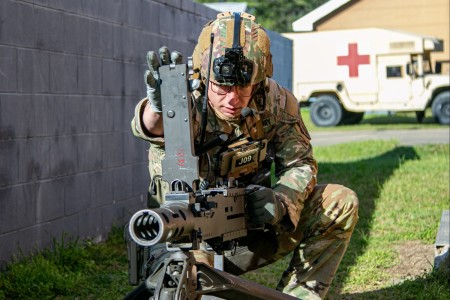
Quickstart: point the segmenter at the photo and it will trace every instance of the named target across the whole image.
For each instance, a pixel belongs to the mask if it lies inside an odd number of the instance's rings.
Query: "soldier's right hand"
[[[160,85],[159,68],[161,65],[176,64],[182,64],[182,56],[180,52],[176,51],[170,52],[168,47],[164,46],[159,49],[159,55],[161,60],[161,64],[154,50],[147,53],[147,61],[149,69],[144,73],[144,79],[146,84],[147,92],[147,98],[149,99],[151,108],[154,112],[162,112],[161,93]]]

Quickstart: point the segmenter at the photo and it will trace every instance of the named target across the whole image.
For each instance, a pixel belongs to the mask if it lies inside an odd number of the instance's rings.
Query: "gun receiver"
[[[244,213],[244,188],[217,188],[215,189],[201,190],[196,193],[173,193],[167,194],[166,202],[162,207],[150,210],[150,209],[141,210],[133,215],[130,221],[130,232],[131,236],[139,245],[146,246],[151,246],[158,243],[180,241],[189,239],[193,242],[200,242],[202,239],[206,241],[213,239],[218,239],[217,242],[223,242],[247,235],[247,232]]]

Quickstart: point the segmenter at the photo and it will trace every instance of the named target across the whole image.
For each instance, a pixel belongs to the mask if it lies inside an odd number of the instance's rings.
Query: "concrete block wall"
[[[147,170],[147,144],[131,135],[130,125],[135,105],[145,94],[143,75],[146,68],[145,55],[148,50],[156,50],[164,44],[183,53],[192,53],[200,30],[207,21],[215,18],[217,12],[188,0],[0,0],[0,262],[9,261],[19,248],[25,255],[35,248],[51,246],[52,238],[61,238],[63,234],[91,238],[97,241],[104,240],[114,224],[123,225],[137,209],[145,208],[149,178]]]
[[[0,261],[7,261],[20,249],[26,254],[35,247],[39,248],[49,246],[53,237],[58,238],[65,234],[102,240],[107,236],[112,224],[124,224],[136,210],[145,207],[148,182],[146,143],[131,135],[130,124],[135,105],[144,95],[143,73],[146,67],[145,57],[146,51],[165,45],[185,53],[192,53],[200,30],[207,21],[215,17],[216,12],[192,1],[106,0],[31,0],[27,1],[1,0],[0,5]]]
[[[282,86],[292,91],[293,61],[293,41],[287,38],[276,32],[270,30],[266,30],[271,42],[271,48],[273,67],[273,78]]]

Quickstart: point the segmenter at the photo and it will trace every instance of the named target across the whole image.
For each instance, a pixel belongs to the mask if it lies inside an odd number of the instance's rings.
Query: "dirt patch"
[[[386,273],[390,274],[394,285],[408,279],[412,279],[427,273],[431,271],[432,269],[435,254],[434,252],[435,246],[424,244],[419,241],[410,241],[394,246],[394,249],[397,250],[399,263],[386,271]]]

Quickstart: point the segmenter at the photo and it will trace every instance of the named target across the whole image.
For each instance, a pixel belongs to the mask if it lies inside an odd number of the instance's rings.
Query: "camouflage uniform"
[[[354,192],[343,186],[331,184],[317,185],[316,179],[317,167],[310,142],[310,137],[299,112],[298,103],[294,96],[271,79],[267,78],[261,85],[266,101],[264,108],[256,97],[249,103],[249,107],[265,111],[255,116],[227,121],[217,117],[210,106],[207,130],[207,141],[219,133],[226,132],[233,138],[241,135],[250,136],[258,121],[262,121],[265,137],[273,154],[276,173],[279,181],[271,185],[278,198],[287,206],[287,213],[281,222],[265,231],[253,231],[245,238],[241,240],[237,249],[225,255],[225,271],[238,275],[269,264],[293,251],[293,257],[278,285],[277,289],[291,295],[304,299],[317,299],[325,296],[350,240],[351,235],[358,218],[358,200]],[[164,195],[168,190],[168,185],[161,180],[161,161],[164,156],[164,138],[148,136],[142,128],[141,115],[149,100],[143,99],[137,104],[132,124],[133,134],[150,142],[149,155],[149,166],[151,178],[148,207],[156,207],[164,201]],[[193,100],[197,108],[193,114],[195,139],[199,140],[199,131],[202,91],[194,91]],[[201,175],[206,177],[207,162],[200,160]],[[260,163],[262,169],[270,168],[271,160]],[[209,174],[209,181],[215,183],[215,174]],[[243,178],[244,183],[250,183],[253,177]],[[209,153],[211,158],[215,157],[213,148]],[[217,164],[213,159],[212,164]]]

